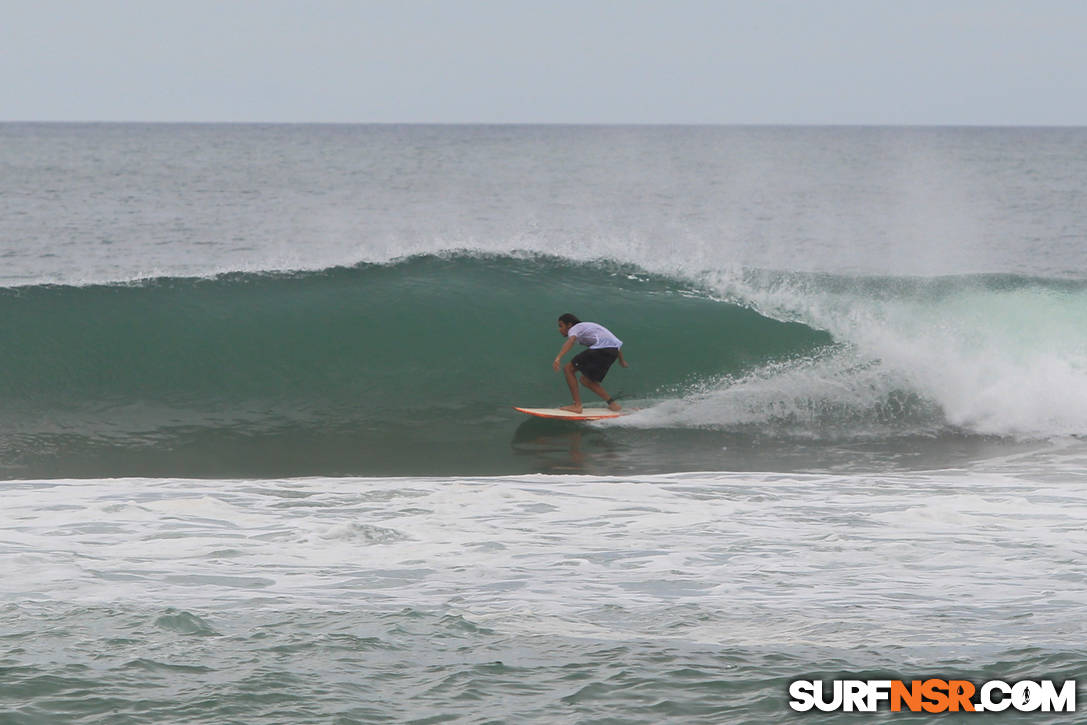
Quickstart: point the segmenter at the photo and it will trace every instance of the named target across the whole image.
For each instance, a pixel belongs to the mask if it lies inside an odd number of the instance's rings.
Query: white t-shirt
[[[590,322],[580,322],[570,327],[567,332],[567,336],[576,339],[577,343],[587,346],[591,349],[612,348],[620,348],[624,344],[606,328],[601,325]]]

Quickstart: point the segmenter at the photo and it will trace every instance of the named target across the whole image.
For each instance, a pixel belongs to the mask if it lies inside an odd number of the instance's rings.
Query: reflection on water
[[[509,447],[517,468],[543,473],[607,476],[684,471],[727,471],[836,472],[928,470],[961,466],[996,457],[1025,455],[1049,448],[1047,443],[950,434],[942,437],[913,436],[896,439],[856,440],[809,440],[783,439],[738,432],[707,429],[675,430],[640,430],[607,424],[580,423],[532,418],[518,425]]]
[[[617,468],[625,468],[624,463],[629,457],[630,446],[620,442],[605,429],[579,422],[531,418],[517,427],[510,446],[515,456],[523,460],[527,459],[529,467],[542,473],[606,475],[615,472]]]
[[[0,479],[31,478],[156,477],[267,478],[300,476],[507,475],[541,473],[616,476],[698,471],[724,471],[837,473],[942,469],[972,465],[977,462],[1065,449],[1059,442],[1025,441],[955,434],[855,440],[781,438],[750,431],[709,429],[638,429],[606,422],[582,423],[496,416],[480,423],[451,427],[445,423],[336,429],[325,426],[288,426],[274,430],[254,430],[239,426],[161,429],[133,435],[107,438],[73,434],[13,435],[0,429]],[[1081,452],[1085,442],[1068,440],[1067,446]]]

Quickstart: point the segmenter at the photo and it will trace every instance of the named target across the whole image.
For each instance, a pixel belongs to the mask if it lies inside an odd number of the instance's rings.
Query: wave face
[[[169,471],[199,475],[417,472],[433,461],[502,470],[509,468],[509,443],[500,455],[481,452],[515,425],[508,408],[515,404],[566,403],[565,383],[549,366],[562,341],[554,321],[564,311],[605,323],[624,339],[632,368],[608,379],[610,390],[635,398],[674,397],[698,381],[744,374],[773,362],[808,355],[831,343],[830,335],[798,323],[772,320],[738,304],[721,302],[697,286],[622,265],[573,263],[552,257],[454,254],[301,273],[231,274],[208,278],[162,278],[127,284],[19,287],[1,292],[0,363],[6,372],[0,385],[3,457],[11,475],[153,474]]]
[[[944,447],[987,438],[1033,440],[1087,433],[1087,284],[999,275],[917,279],[736,272],[680,278],[612,262],[575,262],[557,257],[463,252],[299,273],[236,273],[207,278],[163,278],[113,285],[20,287],[0,291],[1,450],[7,476],[154,475],[372,475],[529,472],[589,464],[588,472],[758,468],[797,452],[796,467],[839,466],[824,455],[836,446],[874,443],[895,459],[918,445]],[[604,384],[639,412],[609,424],[568,428],[519,419],[509,408],[514,404],[557,405],[568,401],[564,380],[550,369],[562,341],[554,322],[563,311],[604,323],[624,339],[630,370],[615,368]]]

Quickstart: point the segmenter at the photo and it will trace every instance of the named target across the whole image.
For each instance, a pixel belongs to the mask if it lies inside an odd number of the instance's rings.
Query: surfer
[[[582,372],[580,382],[603,399],[611,411],[618,411],[622,408],[604,389],[600,384],[611,366],[617,359],[623,368],[630,367],[621,354],[622,342],[606,328],[596,323],[582,322],[573,314],[567,313],[558,317],[558,328],[561,335],[567,338],[559,353],[553,362],[553,370],[559,371],[562,359],[576,342],[588,347],[564,366],[563,370],[573,398],[573,404],[560,408],[575,413],[582,413],[582,406],[576,371]]]

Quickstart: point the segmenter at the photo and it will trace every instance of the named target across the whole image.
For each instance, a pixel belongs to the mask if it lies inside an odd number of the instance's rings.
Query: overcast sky
[[[1087,125],[1087,0],[721,0],[19,0],[0,0],[0,120],[231,121],[303,122],[684,123]]]

